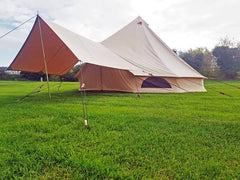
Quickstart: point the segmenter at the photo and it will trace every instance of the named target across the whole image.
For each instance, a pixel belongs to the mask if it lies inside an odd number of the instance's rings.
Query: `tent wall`
[[[85,64],[80,70],[76,76],[79,80],[79,82],[83,82],[85,85],[85,89],[89,91],[118,91],[127,92],[154,93],[158,93],[191,92],[199,92],[206,91],[203,84],[203,78],[186,78],[160,77],[167,81],[171,86],[171,88],[143,88],[141,87],[144,80],[150,77],[142,76],[135,76],[127,70],[123,70],[94,65],[90,64]]]
[[[77,75],[76,75],[79,80],[79,81],[84,83],[87,90],[108,91],[124,91],[129,92],[136,91],[136,83],[133,83],[135,79],[133,75],[129,71],[110,68],[89,64],[85,64],[80,70]]]

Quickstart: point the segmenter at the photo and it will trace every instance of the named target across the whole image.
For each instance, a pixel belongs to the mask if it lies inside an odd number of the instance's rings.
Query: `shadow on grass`
[[[74,87],[68,86],[68,84],[65,85],[58,90],[59,85],[50,87],[51,93],[51,100],[49,100],[48,94],[46,85],[40,92],[34,93],[30,93],[35,89],[28,89],[26,92],[26,89],[20,89],[14,94],[9,94],[1,95],[1,104],[4,105],[18,103],[35,103],[39,104],[44,103],[57,103],[65,101],[70,101],[76,98],[80,100],[81,100],[82,95],[81,94],[75,86]],[[121,92],[117,92],[105,91],[101,92],[95,91],[86,91],[87,100],[88,99],[93,99],[98,100],[102,98],[104,98],[103,99],[108,97],[115,98],[138,98],[137,93]],[[209,93],[197,93],[199,92],[192,93],[188,92],[190,93],[166,93],[162,94],[150,93],[145,93],[141,94],[141,98],[139,99],[151,97],[158,97],[156,98],[162,97],[167,98],[165,97],[174,98],[180,98],[180,99],[184,98],[193,97],[198,98],[204,96],[209,96]]]
[[[29,102],[33,103],[33,102],[37,103],[52,102],[59,102],[57,101],[62,100],[64,101],[68,99],[79,98],[83,97],[82,96],[80,91],[79,93],[79,91],[74,89],[75,90],[58,90],[60,91],[55,90],[51,92],[51,100],[49,99],[48,92],[45,90],[38,92],[31,92],[24,94],[24,93],[12,95],[2,95],[1,98],[2,102],[0,103],[3,105],[21,103],[25,102],[25,103]],[[88,98],[92,98],[96,99],[108,97],[136,97],[138,96],[134,93],[118,92],[96,92],[88,91],[90,92],[86,92],[87,99]]]

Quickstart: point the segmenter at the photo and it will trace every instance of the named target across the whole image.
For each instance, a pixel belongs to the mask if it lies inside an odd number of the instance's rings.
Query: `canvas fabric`
[[[140,17],[137,18],[119,31],[102,42],[95,42],[70,31],[67,29],[52,22],[45,20],[38,15],[30,33],[24,44],[9,68],[15,70],[42,73],[46,73],[46,69],[44,63],[46,61],[47,70],[49,74],[62,75],[66,74],[76,63],[80,61],[86,63],[77,76],[80,81],[86,82],[86,90],[101,90],[135,92],[184,92],[205,91],[203,83],[204,77],[175,54],[149,27],[147,23]],[[161,77],[172,83],[179,84],[168,89],[158,88],[141,88],[142,82],[149,77]]]

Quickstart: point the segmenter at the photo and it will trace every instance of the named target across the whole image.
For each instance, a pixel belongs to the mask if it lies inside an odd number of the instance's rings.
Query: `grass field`
[[[82,114],[81,96],[78,90],[78,83],[64,83],[58,91],[58,83],[51,83],[52,98],[51,102],[48,98],[46,89],[39,93],[26,98],[22,101],[16,101],[39,86],[40,82],[14,82],[0,81],[0,179],[55,179],[59,178],[80,179],[198,179],[240,179],[240,90],[225,84],[206,80],[207,93],[161,94],[142,94],[140,99],[135,94],[123,93],[87,93],[90,131],[85,129]],[[233,96],[231,97],[219,94],[214,90],[219,90]],[[240,86],[240,82],[232,82],[228,81],[229,85]]]

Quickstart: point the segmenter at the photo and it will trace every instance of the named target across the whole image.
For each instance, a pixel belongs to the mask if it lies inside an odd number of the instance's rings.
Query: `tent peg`
[[[88,120],[86,119],[84,120],[86,129],[90,129],[89,125],[88,124]]]

